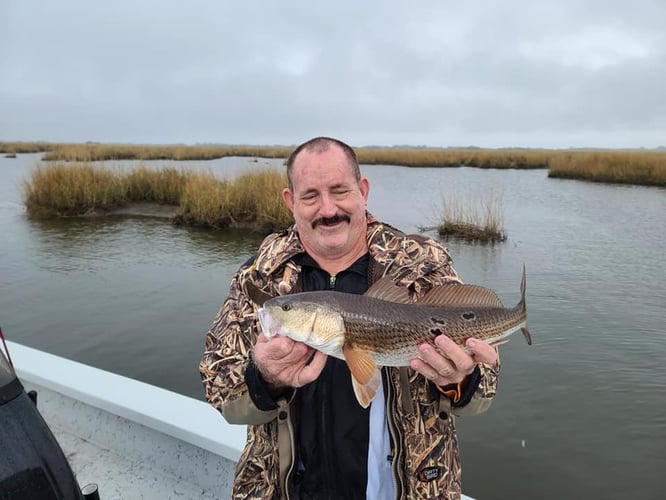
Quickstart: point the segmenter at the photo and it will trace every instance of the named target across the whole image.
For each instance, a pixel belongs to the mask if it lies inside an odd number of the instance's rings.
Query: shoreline
[[[107,216],[116,216],[121,215],[149,217],[173,219],[180,207],[176,205],[171,205],[148,202],[135,202],[122,207],[106,211],[94,211],[90,213],[82,215],[84,217]]]

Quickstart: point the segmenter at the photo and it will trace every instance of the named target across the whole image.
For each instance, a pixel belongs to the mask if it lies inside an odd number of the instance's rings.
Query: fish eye
[[[284,311],[288,311],[291,310],[292,306],[290,303],[284,303],[282,306],[282,310]]]

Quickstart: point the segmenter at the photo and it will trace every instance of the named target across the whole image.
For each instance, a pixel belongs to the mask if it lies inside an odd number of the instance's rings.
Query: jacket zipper
[[[278,437],[280,432],[279,428],[284,425],[287,429],[291,450],[291,458],[289,467],[285,475],[284,482],[280,486],[282,489],[282,499],[290,500],[289,486],[291,477],[295,468],[296,458],[296,447],[293,423],[292,422],[292,414],[290,405],[287,401],[286,405],[286,409],[282,410],[278,407],[278,412],[283,411],[287,413],[282,424],[280,423],[280,419],[278,415]],[[278,442],[278,448],[279,446],[279,440]]]
[[[391,441],[392,451],[391,459],[392,477],[394,485],[395,496],[396,500],[402,498],[404,488],[404,484],[399,473],[400,464],[403,459],[402,441],[399,436],[399,432],[392,409],[394,408],[396,399],[395,390],[390,380],[390,376],[386,367],[382,371],[383,384],[386,389],[386,406],[385,410],[387,419],[387,424]]]

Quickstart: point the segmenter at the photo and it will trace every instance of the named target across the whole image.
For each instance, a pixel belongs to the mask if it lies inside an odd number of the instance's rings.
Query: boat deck
[[[54,428],[54,434],[62,447],[75,473],[81,487],[91,483],[96,484],[101,500],[158,499],[183,499],[216,500],[224,497],[217,493],[205,491],[197,484],[192,483],[189,478],[177,477],[146,461],[119,455],[114,451],[83,439],[65,430]]]
[[[98,484],[99,497],[103,500],[230,499],[234,468],[245,440],[245,426],[230,426],[209,404],[144,383],[77,363],[13,343],[8,343],[18,376],[27,390],[37,390],[37,407],[59,442],[69,461],[81,487],[91,483]]]

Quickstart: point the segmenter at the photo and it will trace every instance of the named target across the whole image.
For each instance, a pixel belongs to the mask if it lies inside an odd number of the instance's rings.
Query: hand
[[[313,381],[319,376],[325,365],[327,357],[324,353],[317,351],[303,343],[295,341],[287,337],[277,336],[268,339],[265,335],[259,334],[254,349],[254,362],[269,389],[276,390],[287,387],[301,387]]]
[[[477,363],[484,363],[492,366],[497,363],[498,356],[495,348],[484,341],[472,338],[468,339],[465,344],[470,353],[466,352],[453,341],[445,335],[441,335],[435,338],[436,349],[430,343],[425,343],[419,346],[420,359],[416,358],[410,361],[410,367],[440,387],[450,384],[459,383],[474,370]]]

